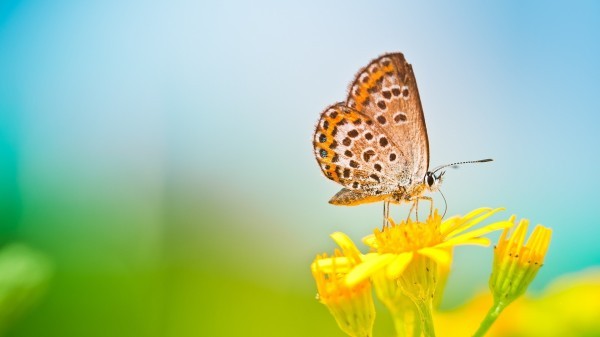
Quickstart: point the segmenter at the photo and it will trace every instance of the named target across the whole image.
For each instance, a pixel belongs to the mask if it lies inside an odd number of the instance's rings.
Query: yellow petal
[[[408,264],[409,264],[413,257],[413,252],[406,252],[408,253],[403,253],[396,256],[394,260],[391,261],[386,270],[386,276],[389,278],[395,278],[399,276],[404,270]]]
[[[330,236],[341,248],[344,255],[356,263],[359,263],[361,260],[360,255],[362,255],[352,240],[345,234],[341,232],[335,232]]]
[[[453,240],[450,240],[453,242],[447,243],[449,242],[445,242],[436,246],[438,248],[444,248],[459,245],[471,245],[488,246],[491,244],[491,240],[487,238],[483,237],[476,237],[474,238],[466,239],[460,242],[457,242]]]
[[[542,226],[538,224],[529,238],[526,245],[529,249],[525,251],[532,256],[532,259],[538,260],[542,260],[546,253],[550,242],[551,236],[551,229]]]
[[[504,251],[505,246],[507,242],[506,237],[507,237],[509,233],[510,227],[504,229],[498,241],[497,248],[497,252],[499,253]],[[509,219],[508,221],[510,221],[514,226],[516,219],[516,215],[513,214]]]
[[[461,219],[459,216],[452,216],[441,223],[440,228],[440,232],[444,235],[449,232],[452,231]]]
[[[542,243],[541,248],[540,246],[538,253],[544,256],[545,256],[550,244],[552,235],[552,229],[544,227],[538,224],[537,226],[543,228],[543,232],[544,234],[542,240],[541,238]]]
[[[347,275],[345,279],[346,284],[351,287],[365,280],[371,276],[371,275],[387,265],[394,259],[396,255],[392,254],[373,254],[366,257],[365,261],[361,263],[352,269]]]
[[[441,232],[444,236],[451,232],[463,224],[482,213],[492,211],[492,208],[486,207],[482,207],[477,209],[476,209],[461,217],[457,216],[454,216],[442,222],[440,229]]]
[[[461,233],[476,225],[482,221],[490,217],[496,213],[500,211],[504,210],[504,208],[498,208],[491,210],[485,208],[481,208],[471,212],[461,219],[465,222],[463,222],[456,228],[452,230],[448,233],[447,237],[453,237],[460,233]],[[484,214],[478,217],[478,215],[486,211],[488,211]]]
[[[490,207],[480,207],[468,213],[461,218],[466,219],[468,219],[467,220],[475,217],[485,212],[488,212],[494,210]]]
[[[346,257],[332,257],[330,258],[318,259],[311,264],[311,269],[314,271],[318,270],[324,273],[331,273],[335,270],[337,272],[345,272],[350,270],[350,268],[355,264]]]
[[[363,238],[363,240],[362,240],[364,244],[372,248],[377,248],[377,244],[375,235],[371,234]]]
[[[500,221],[472,231],[466,233],[452,238],[444,243],[444,246],[448,246],[460,244],[473,238],[478,237],[497,230],[502,229],[509,227],[513,225],[510,221]]]
[[[437,263],[442,265],[447,266],[450,264],[451,259],[451,255],[449,251],[447,250],[431,247],[430,247],[418,250],[418,253],[422,255],[426,256],[432,259],[437,262]]]
[[[529,220],[525,219],[521,219],[515,230],[512,234],[510,238],[508,240],[507,246],[510,249],[514,248],[519,249],[524,245],[525,240],[529,223]]]

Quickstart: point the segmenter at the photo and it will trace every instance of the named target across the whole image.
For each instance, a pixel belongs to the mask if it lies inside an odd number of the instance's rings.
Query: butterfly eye
[[[428,186],[432,187],[435,181],[435,179],[433,175],[434,174],[432,174],[428,172],[426,175],[426,182]]]

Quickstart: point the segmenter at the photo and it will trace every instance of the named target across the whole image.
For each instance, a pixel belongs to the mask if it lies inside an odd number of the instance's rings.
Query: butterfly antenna
[[[490,162],[494,160],[489,158],[487,159],[478,160],[472,161],[468,161],[458,162],[450,164],[443,165],[436,168],[431,172],[434,173],[441,169],[448,167],[452,167],[455,168],[459,165],[465,164],[478,163]]]
[[[442,216],[442,220],[443,219],[447,211],[447,201],[445,197],[440,189],[438,189],[438,190],[442,196],[443,200],[444,200],[445,208],[444,212]]]

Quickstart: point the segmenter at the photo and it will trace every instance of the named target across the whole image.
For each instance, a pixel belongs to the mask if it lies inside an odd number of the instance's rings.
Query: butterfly
[[[415,77],[412,67],[405,59],[403,53],[390,53],[379,57],[360,70],[351,84],[346,101],[331,105],[322,112],[313,136],[314,155],[324,175],[331,180],[343,185],[342,189],[330,199],[331,204],[349,206],[384,201],[384,225],[389,213],[389,203],[414,202],[409,214],[420,200],[429,200],[433,209],[432,199],[423,193],[437,191],[442,181],[444,170],[436,174],[442,168],[464,163],[492,161],[490,159],[450,164],[429,171],[429,145],[427,131],[422,107]]]

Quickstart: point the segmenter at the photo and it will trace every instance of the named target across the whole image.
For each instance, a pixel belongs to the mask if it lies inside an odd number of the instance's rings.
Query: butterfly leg
[[[433,200],[431,197],[425,196],[422,196],[412,199],[413,203],[409,212],[407,219],[408,220],[414,209],[415,211],[415,215],[417,223],[419,221],[418,216],[418,208],[419,200],[426,200],[430,202],[430,207],[429,216],[431,216],[433,211]]]
[[[429,216],[432,216],[433,208],[433,199],[431,197],[427,196],[422,196],[417,199],[419,199],[426,200],[430,202],[430,205]]]
[[[416,202],[413,202],[410,209],[407,217],[407,221],[409,220],[412,213],[416,206]]]
[[[388,224],[389,212],[390,203],[388,201],[384,201],[383,210],[383,228],[387,227]]]
[[[415,210],[415,218],[418,223],[419,220],[418,215],[418,211],[419,199],[421,198],[416,198],[415,202],[414,200]]]

